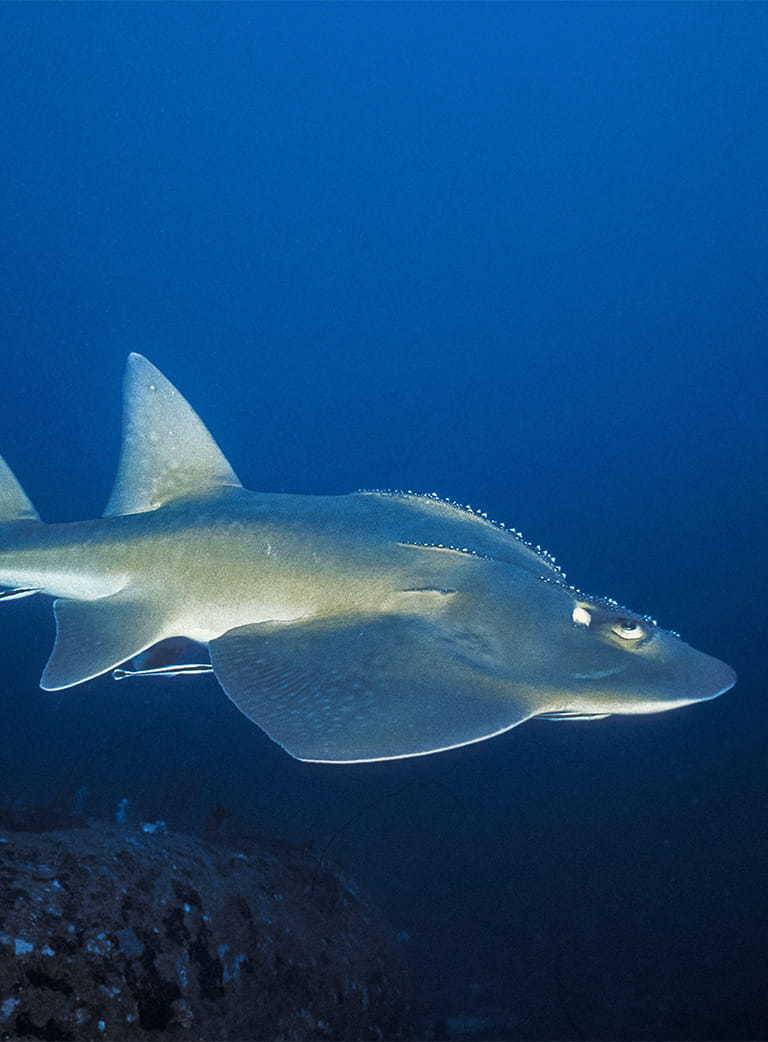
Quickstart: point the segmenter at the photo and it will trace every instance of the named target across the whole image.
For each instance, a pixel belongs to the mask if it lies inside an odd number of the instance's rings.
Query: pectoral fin
[[[58,598],[53,604],[56,622],[56,642],[42,676],[40,686],[45,690],[60,690],[83,682],[99,675],[141,652],[166,636],[165,618],[154,611],[152,605],[128,591],[123,591],[113,596],[89,602]]]
[[[293,624],[262,623],[232,629],[208,645],[217,679],[235,705],[296,759],[325,762],[358,762],[419,756],[475,742],[512,728],[532,715],[489,670],[466,655],[466,644],[453,642],[450,633],[430,621],[414,616],[390,615],[336,618]]]

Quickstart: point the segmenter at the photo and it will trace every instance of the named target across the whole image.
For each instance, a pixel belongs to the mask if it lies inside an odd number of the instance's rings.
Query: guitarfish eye
[[[642,639],[647,635],[645,629],[634,620],[621,619],[611,627],[614,633],[623,639],[632,641]]]

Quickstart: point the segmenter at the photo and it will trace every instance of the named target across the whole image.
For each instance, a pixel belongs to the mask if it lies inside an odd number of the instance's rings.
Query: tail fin
[[[5,461],[0,456],[0,523],[6,522],[30,520],[39,521],[40,517]]]

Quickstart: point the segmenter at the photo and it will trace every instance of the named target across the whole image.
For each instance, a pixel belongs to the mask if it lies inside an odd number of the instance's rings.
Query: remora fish
[[[55,596],[56,642],[40,684],[47,691],[64,689],[96,677],[166,639],[178,636],[208,645],[214,675],[236,706],[295,758],[321,762],[362,762],[424,755],[491,738],[531,718],[580,719],[663,711],[719,696],[736,682],[731,668],[611,601],[588,598],[567,584],[553,558],[482,515],[432,496],[375,492],[323,497],[247,492],[194,411],[170,383],[141,355],[130,355],[124,389],[124,439],[116,483],[103,519],[65,524],[44,525],[6,464],[0,461],[0,582],[8,599],[38,592]]]

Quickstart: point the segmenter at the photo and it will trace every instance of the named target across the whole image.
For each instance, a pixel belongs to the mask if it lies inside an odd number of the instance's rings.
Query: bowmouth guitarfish
[[[172,636],[207,644],[210,668],[235,706],[295,758],[311,761],[345,763],[420,756],[491,738],[534,717],[563,720],[658,712],[717,697],[736,683],[732,668],[612,601],[588,597],[569,585],[552,557],[481,514],[431,495],[377,492],[332,496],[260,493],[246,490],[195,412],[169,381],[140,354],[129,356],[124,389],[124,436],[116,484],[102,519],[45,525],[8,467],[0,458],[0,600],[39,594],[55,597],[56,641],[40,683],[48,692],[65,689],[101,675]]]

